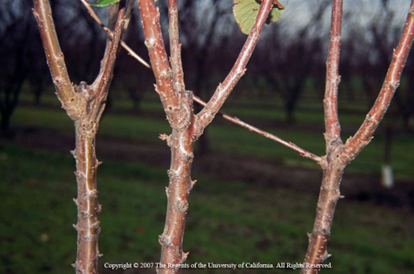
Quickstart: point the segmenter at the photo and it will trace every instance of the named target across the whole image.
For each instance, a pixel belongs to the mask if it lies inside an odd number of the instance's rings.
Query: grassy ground
[[[277,159],[286,165],[295,166],[303,166],[313,168],[320,168],[311,161],[301,157],[296,153],[274,142],[239,127],[227,124],[213,123],[207,131],[213,151],[224,152],[233,155],[250,156],[265,159]],[[163,119],[109,113],[102,119],[98,135],[143,143],[161,143],[157,138],[160,133],[170,133],[169,124]],[[12,125],[16,126],[49,128],[65,132],[73,132],[73,122],[59,109],[24,107],[19,107],[12,118]],[[384,138],[377,134],[375,139],[367,146],[352,164],[347,168],[347,172],[380,176],[384,147]],[[414,163],[414,154],[405,152],[414,150],[414,144],[411,136],[396,136],[392,148],[392,164],[397,178],[412,180],[414,176],[414,171],[411,167]],[[324,141],[322,132],[297,129],[281,128],[277,129],[271,128],[263,128],[316,154],[324,155]],[[310,117],[320,115],[321,114],[299,112],[298,116],[302,115]],[[267,110],[240,110],[245,112],[264,111],[271,113],[272,109]],[[344,115],[349,121],[353,119],[351,115]],[[349,137],[351,133],[345,132],[343,138]]]
[[[306,232],[311,230],[317,197],[287,189],[262,188],[240,182],[225,183],[216,178],[200,178],[191,194],[190,207],[184,244],[186,251],[191,251],[188,263],[201,262],[259,262],[263,263],[302,262],[307,244]],[[0,172],[2,179],[0,186],[0,209],[0,273],[74,273],[69,264],[75,261],[76,235],[71,223],[76,223],[76,209],[71,200],[76,194],[73,158],[68,154],[54,153],[2,143],[0,147]],[[100,250],[105,256],[100,260],[101,268],[104,262],[116,263],[127,262],[154,262],[158,260],[159,248],[156,237],[162,232],[165,215],[166,196],[163,189],[167,183],[166,171],[142,164],[102,159],[105,163],[99,170],[100,201],[103,205]],[[322,273],[412,273],[414,258],[412,254],[414,247],[414,219],[412,215],[387,208],[351,202],[345,199],[340,201],[335,218],[329,252],[335,255],[330,260],[334,269]],[[272,269],[238,273],[283,273],[287,271]],[[228,270],[210,270],[198,270],[197,273],[234,273]]]
[[[197,177],[198,182],[190,197],[190,207],[184,244],[185,250],[191,252],[187,263],[202,262],[230,262],[234,263],[251,262],[271,263],[275,265],[280,262],[302,262],[307,245],[306,232],[311,232],[317,197],[309,193],[299,193],[292,189],[267,188],[243,182],[223,182],[219,178]],[[76,233],[71,224],[76,223],[76,207],[70,200],[77,195],[74,174],[74,160],[70,155],[17,146],[11,143],[0,143],[0,193],[3,197],[0,201],[0,273],[74,273],[69,264],[74,263],[76,250]],[[103,205],[100,250],[105,256],[100,260],[101,271],[104,263],[141,262],[158,262],[160,249],[157,238],[162,232],[165,216],[166,199],[164,189],[168,180],[165,170],[148,165],[98,157],[105,162],[98,172],[100,201]],[[333,269],[321,273],[403,273],[411,273],[414,266],[413,252],[414,248],[414,217],[408,213],[389,208],[354,202],[344,199],[338,205],[329,248]],[[235,156],[247,156],[262,159],[276,159],[285,165],[318,168],[314,163],[279,145],[244,129],[222,123],[213,123],[207,132],[214,151]],[[99,136],[148,144],[164,144],[157,138],[159,134],[171,131],[165,119],[108,113],[104,116],[99,131]],[[13,126],[53,129],[65,133],[73,133],[73,124],[63,110],[50,108],[19,107],[11,120]],[[378,135],[348,168],[347,172],[379,176],[383,154],[384,139]],[[414,145],[410,136],[397,136],[392,153],[393,165],[397,178],[414,180],[414,154],[406,152],[414,150]],[[324,153],[323,132],[284,128],[264,128],[319,155]],[[281,122],[284,118],[280,103],[275,102],[264,108],[227,106],[226,111],[243,119]],[[308,105],[302,105],[297,112],[298,121],[307,126],[321,127],[323,123],[320,110],[321,104],[315,101]],[[357,127],[364,117],[357,112],[363,108],[359,103],[346,110],[359,110],[354,114],[342,113],[341,120],[345,128]],[[143,104],[143,112],[163,112],[159,103],[150,99]],[[237,273],[280,273],[288,271],[280,269],[265,270],[237,271]],[[131,103],[118,99],[113,107],[117,110],[125,110]],[[206,269],[196,273],[229,273],[234,271]],[[43,97],[43,102],[57,106],[56,97]],[[247,104],[252,103],[241,98],[238,103]],[[345,130],[344,140],[352,133]]]

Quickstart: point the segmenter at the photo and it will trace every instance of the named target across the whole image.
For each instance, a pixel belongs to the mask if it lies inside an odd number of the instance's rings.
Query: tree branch
[[[176,0],[169,0],[169,6],[168,10],[169,14],[169,25],[170,47],[170,60],[172,69],[173,77],[173,81],[174,87],[176,91],[185,91],[184,75],[182,66],[181,53],[181,44],[179,44],[179,39],[178,16],[178,12]]]
[[[273,2],[270,0],[264,0],[260,7],[258,15],[251,31],[232,69],[223,82],[217,88],[211,99],[199,114],[197,114],[196,129],[196,135],[200,137],[206,127],[206,126],[210,124],[219,110],[246,70],[245,68],[249,60],[258,41],[263,25],[267,19],[270,12],[273,6]]]
[[[321,160],[320,157],[312,153],[311,153],[291,142],[286,141],[270,133],[253,126],[243,121],[236,117],[235,118],[220,111],[217,114],[227,120],[235,124],[245,128],[260,135],[264,136],[264,137],[279,143],[293,150],[298,152],[302,157],[308,158],[317,162],[318,164]],[[208,105],[202,100],[199,97],[193,96],[193,100],[203,106]]]
[[[49,1],[45,0],[34,0],[34,7],[33,11],[39,27],[39,31],[42,39],[49,67],[56,90],[56,94],[61,102],[63,107],[67,112],[68,115],[74,120],[79,119],[81,114],[80,107],[82,101],[80,97],[76,92],[70,80],[64,59],[64,55],[60,47],[53,20],[52,13]]]
[[[325,121],[325,137],[328,149],[330,143],[335,139],[340,138],[340,125],[338,117],[338,102],[337,98],[338,92],[338,86],[340,81],[340,77],[338,73],[340,53],[341,37],[342,15],[342,8],[343,2],[342,1],[333,1],[331,24],[330,45],[327,63],[327,72],[324,103]]]
[[[401,38],[396,50],[393,53],[393,57],[380,92],[373,106],[367,115],[363,123],[354,136],[349,138],[346,143],[343,155],[346,162],[352,161],[371,140],[375,131],[388,108],[395,92],[400,82],[401,75],[408,57],[413,42],[414,34],[414,0],[411,3],[411,4]]]
[[[181,96],[178,91],[174,89],[172,71],[168,61],[168,59],[164,44],[159,21],[160,14],[158,8],[156,8],[153,0],[139,0],[139,5],[145,38],[145,45],[146,45],[150,56],[151,64],[156,80],[156,91],[159,95],[171,127],[177,129],[182,128],[187,126],[187,122],[182,120],[184,119],[180,99]]]

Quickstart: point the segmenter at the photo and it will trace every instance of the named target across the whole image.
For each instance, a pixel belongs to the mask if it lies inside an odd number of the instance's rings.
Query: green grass
[[[237,116],[244,119],[254,119],[276,121],[285,121],[285,113],[282,99],[276,97],[272,99],[257,97],[253,99],[250,97],[241,96],[234,98],[229,98],[229,102],[224,105],[223,111],[233,116]],[[321,100],[305,98],[299,102],[295,116],[297,120],[303,123],[322,126],[323,124],[323,105]],[[366,104],[363,102],[350,103],[342,99],[339,103],[341,107],[339,111],[342,125],[359,126],[365,117],[364,114],[358,113],[362,111],[366,111]],[[162,106],[158,98],[152,95],[147,92],[147,94],[140,105],[143,111],[158,112],[163,112]],[[122,97],[122,92],[117,91],[117,98],[113,102],[111,107],[113,111],[131,110],[133,107],[133,102],[127,98]],[[54,94],[45,94],[42,98],[42,104],[59,107],[61,105],[57,98]],[[31,103],[33,100],[31,94],[23,93],[20,99],[23,102]],[[357,111],[357,113],[348,113],[341,115],[341,111]]]
[[[301,157],[295,152],[263,137],[239,127],[227,124],[212,123],[207,131],[213,151],[222,152],[232,155],[253,157],[278,160],[286,165],[293,166],[301,166],[313,168],[320,168],[310,160]],[[167,133],[171,131],[166,120],[161,119],[109,113],[104,116],[101,122],[98,135],[101,136],[145,143],[161,143],[157,136],[161,133]],[[73,123],[61,109],[53,109],[19,107],[12,118],[12,125],[17,126],[42,127],[53,129],[67,133],[73,133]],[[380,176],[384,147],[384,137],[378,136],[365,148],[351,165],[347,167],[347,172]],[[396,136],[392,148],[392,162],[396,178],[412,180],[414,176],[414,171],[411,167],[414,163],[414,154],[406,151],[414,151],[414,144],[410,136]],[[324,154],[325,146],[322,132],[314,132],[283,128],[279,129],[264,129],[298,145],[313,153],[320,155]],[[343,133],[343,140],[349,137],[349,133]]]
[[[273,108],[261,108],[259,105],[255,108],[243,108],[236,105],[232,105],[223,107],[223,112],[227,113],[242,119],[256,119],[266,121],[268,120],[273,121],[277,121],[281,122],[285,121],[285,112],[282,106],[276,106]],[[324,125],[323,108],[322,104],[316,103],[317,104],[307,104],[306,106],[308,109],[310,105],[311,111],[299,108],[295,113],[295,119],[299,122],[307,124],[307,125],[322,126]],[[361,124],[365,118],[364,114],[352,113],[341,114],[341,111],[339,111],[340,121],[343,126],[351,126],[355,127]]]
[[[283,262],[302,262],[307,243],[306,232],[311,230],[317,198],[307,193],[298,193],[293,190],[266,188],[239,182],[225,182],[212,178],[200,177],[190,197],[190,207],[184,244],[185,250],[191,253],[187,263],[202,262],[231,262],[235,263],[250,262],[272,263]],[[76,194],[73,158],[68,154],[55,153],[7,144],[0,144],[1,201],[0,230],[0,273],[73,273],[70,263],[74,262],[76,250],[76,234],[71,225],[76,222],[76,209],[72,199]],[[100,250],[105,256],[100,260],[100,266],[105,262],[117,263],[158,261],[159,253],[157,238],[163,228],[166,200],[164,188],[167,183],[167,171],[142,164],[103,159],[105,164],[98,170],[99,200],[103,205]],[[349,202],[345,199],[340,201],[335,217],[329,251],[335,255],[330,260],[334,268],[323,273],[411,273],[414,266],[414,238],[411,232],[414,228],[414,219],[412,215],[387,208]],[[282,273],[286,270],[255,270],[250,273]],[[211,270],[197,271],[203,273],[234,273],[228,270]]]

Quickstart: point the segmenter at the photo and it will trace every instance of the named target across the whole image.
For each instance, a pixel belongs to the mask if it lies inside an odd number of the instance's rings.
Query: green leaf
[[[261,4],[256,0],[234,0],[233,13],[236,20],[241,30],[245,34],[249,34],[253,26],[258,14]],[[279,8],[279,5],[274,5],[267,19],[266,23],[269,24],[278,20],[281,16],[284,10],[285,9]]]
[[[121,0],[99,0],[95,3],[89,5],[97,7],[103,7],[111,5],[116,3],[120,1]]]

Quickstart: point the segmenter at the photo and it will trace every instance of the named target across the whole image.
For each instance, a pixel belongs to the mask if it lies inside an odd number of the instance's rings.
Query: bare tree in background
[[[33,93],[33,103],[38,106],[39,106],[41,102],[41,98],[45,91],[52,83],[50,79],[50,75],[49,71],[43,51],[42,41],[39,36],[38,32],[33,21],[30,36],[30,48],[27,54],[27,58],[30,65],[30,69],[28,73],[27,82],[31,92]],[[34,18],[31,15],[30,18]]]
[[[206,77],[207,71],[212,66],[208,66],[212,53],[216,52],[220,50],[217,46],[217,39],[222,38],[219,33],[219,29],[228,24],[227,19],[224,15],[229,11],[223,7],[222,1],[216,0],[212,0],[204,3],[190,0],[183,1],[179,19],[180,25],[180,35],[183,41],[183,67],[192,68],[192,72],[188,68],[187,78],[199,97],[203,99],[208,98],[209,81],[214,77]],[[207,130],[199,137],[199,148],[198,152],[202,155],[209,153],[211,151]],[[202,109],[197,103],[194,108],[197,112]]]
[[[288,31],[282,30],[279,25],[275,25],[271,34],[270,32],[266,44],[261,45],[261,49],[259,52],[262,62],[268,64],[268,66],[260,66],[260,73],[270,85],[274,92],[278,93],[283,101],[286,116],[285,120],[287,124],[293,124],[296,120],[294,114],[298,103],[305,88],[311,72],[315,71],[315,67],[321,62],[321,58],[323,51],[322,39],[319,33],[323,24],[322,20],[323,16],[330,2],[325,2],[311,9],[312,13],[309,23],[304,26],[297,32],[296,37],[290,37],[286,38]],[[272,50],[265,49],[270,47]]]
[[[34,55],[29,55],[29,51],[33,50],[29,46],[29,42],[31,38],[30,34],[34,24],[33,19],[30,15],[30,0],[21,0],[12,4],[12,0],[1,3],[2,7],[2,14],[0,18],[0,63],[5,65],[0,66],[0,106],[1,118],[0,131],[4,134],[8,131],[12,114],[18,103],[20,93],[24,82],[29,72]]]
[[[119,55],[117,63],[115,66],[115,74],[123,76],[115,79],[113,83],[114,91],[118,92],[122,92],[127,95],[129,99],[133,102],[132,111],[135,113],[141,113],[141,102],[146,93],[153,88],[153,75],[149,69],[143,66],[137,65],[136,61],[128,56],[127,52],[121,51]],[[135,11],[130,20],[127,32],[123,40],[141,56],[145,56],[146,50],[144,43],[144,37],[141,37],[141,27],[139,23],[139,13]]]
[[[56,24],[56,30],[59,35],[59,39],[66,42],[61,44],[62,50],[66,56],[65,61],[72,79],[75,82],[84,81],[88,83],[94,80],[100,69],[100,65],[97,61],[103,54],[105,50],[105,34],[90,16],[81,1],[63,0],[51,1],[52,10],[54,10],[54,17]],[[103,10],[98,10],[101,14]]]

